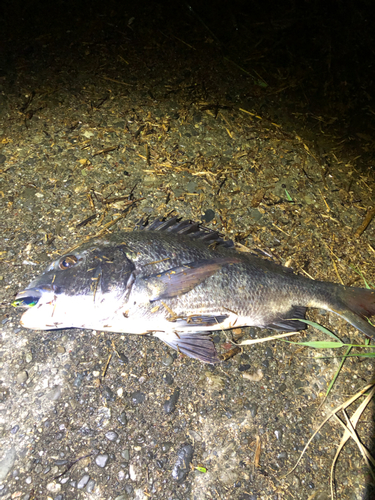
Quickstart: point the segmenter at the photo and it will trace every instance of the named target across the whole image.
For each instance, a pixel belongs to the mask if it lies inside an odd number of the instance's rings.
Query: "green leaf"
[[[330,336],[336,340],[340,342],[342,341],[332,332],[327,329],[321,325],[309,320],[297,318],[292,318],[292,319],[297,321],[301,321],[307,324],[316,328],[322,332]]]
[[[360,270],[359,270],[354,266],[350,264],[349,263],[349,267],[359,275],[363,279],[365,286],[367,289],[371,289],[371,288],[365,278]]]
[[[342,360],[341,361],[339,366],[331,382],[330,383],[325,396],[327,398],[338,376],[352,348],[351,344],[347,349]]]
[[[296,344],[319,349],[338,348],[345,346],[347,344],[345,344],[341,342],[318,341],[314,341],[300,342],[284,341],[292,344]]]
[[[293,199],[292,198],[286,189],[285,190],[286,196],[288,201],[293,202]]]
[[[203,467],[199,466],[196,466],[195,469],[202,473],[206,473],[207,471],[207,469]]]

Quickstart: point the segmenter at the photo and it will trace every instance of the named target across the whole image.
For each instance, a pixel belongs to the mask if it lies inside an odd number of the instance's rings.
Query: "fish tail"
[[[332,311],[336,313],[343,318],[360,331],[368,338],[375,340],[375,320],[373,324],[369,321],[370,317],[375,315],[375,290],[356,288],[340,287],[337,291],[338,307],[332,307]]]

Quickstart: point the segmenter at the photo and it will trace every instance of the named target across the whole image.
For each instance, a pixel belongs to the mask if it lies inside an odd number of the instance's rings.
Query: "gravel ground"
[[[374,111],[370,99],[374,78],[360,57],[372,35],[364,21],[366,12],[352,7],[351,26],[347,18],[326,17],[318,2],[312,2],[308,17],[291,3],[284,12],[246,6],[240,2],[187,6],[183,3],[121,4],[100,2],[50,5],[5,1],[0,29],[0,228],[1,371],[0,404],[0,499],[128,499],[209,500],[304,499],[325,500],[330,498],[330,468],[343,432],[336,420],[330,420],[315,437],[296,469],[288,475],[312,433],[330,412],[366,385],[374,374],[371,358],[348,358],[327,400],[323,397],[341,362],[336,350],[319,351],[275,340],[246,347],[241,353],[215,367],[179,355],[154,338],[87,330],[28,331],[19,326],[20,312],[10,306],[16,294],[61,253],[96,233],[131,229],[140,218],[173,215],[200,221],[251,250],[267,252],[274,260],[312,278],[359,286],[374,283],[374,221],[364,228],[374,202]],[[337,499],[372,499],[370,473],[353,439],[345,445],[335,469]],[[365,338],[337,316],[323,311],[309,311],[309,318],[326,326],[347,342],[363,344]],[[225,353],[233,340],[270,336],[272,331],[248,328],[213,335],[219,351]],[[356,427],[365,446],[372,448],[374,402],[370,402]],[[331,38],[332,63],[327,63],[328,34],[318,28],[312,49],[308,38],[324,18],[338,38]],[[311,328],[291,340],[326,339],[321,332]],[[363,21],[360,43],[354,34]]]

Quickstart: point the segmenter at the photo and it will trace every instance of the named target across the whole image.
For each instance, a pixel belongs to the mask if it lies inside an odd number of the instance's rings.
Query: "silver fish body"
[[[153,334],[180,352],[209,363],[220,362],[210,336],[211,331],[244,326],[256,326],[287,331],[297,331],[306,327],[305,323],[297,320],[303,318],[307,307],[316,307],[335,312],[369,337],[374,337],[375,329],[366,319],[375,314],[375,292],[367,289],[345,287],[337,284],[315,281],[295,274],[289,269],[253,255],[236,251],[228,242],[223,242],[216,233],[199,230],[197,225],[171,219],[165,222],[155,221],[149,228],[130,232],[118,232],[102,238],[93,239],[55,261],[25,289],[16,296],[13,305],[27,308],[20,321],[25,328],[44,330],[74,327],[137,334]]]

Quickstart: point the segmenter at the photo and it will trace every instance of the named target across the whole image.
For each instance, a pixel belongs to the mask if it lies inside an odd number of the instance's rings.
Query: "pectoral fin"
[[[224,265],[234,264],[240,262],[239,259],[235,257],[227,257],[210,259],[206,259],[188,263],[151,276],[143,280],[151,292],[150,302],[172,298],[188,292],[200,284],[206,279],[218,272]]]

